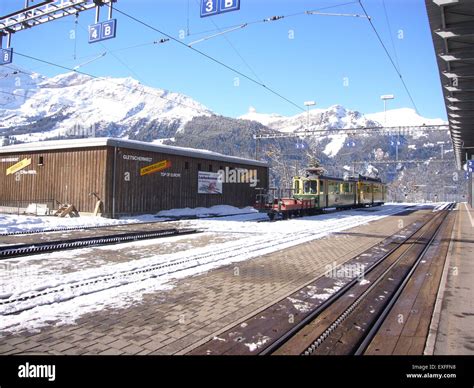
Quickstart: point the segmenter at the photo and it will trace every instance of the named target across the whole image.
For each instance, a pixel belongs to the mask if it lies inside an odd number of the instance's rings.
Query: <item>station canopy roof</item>
[[[451,136],[457,165],[460,169],[467,159],[471,159],[474,152],[474,0],[425,0],[441,81],[449,122]]]

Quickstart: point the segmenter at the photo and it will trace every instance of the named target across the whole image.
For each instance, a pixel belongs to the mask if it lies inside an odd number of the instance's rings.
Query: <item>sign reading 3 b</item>
[[[201,17],[205,17],[227,12],[239,10],[240,8],[240,0],[201,0]]]

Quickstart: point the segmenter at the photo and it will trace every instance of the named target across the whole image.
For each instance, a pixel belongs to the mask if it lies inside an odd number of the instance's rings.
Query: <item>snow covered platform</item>
[[[152,240],[123,244],[112,247],[101,247],[39,255],[30,258],[12,259],[1,262],[0,300],[5,301],[30,296],[28,300],[0,305],[0,354],[166,354],[185,353],[227,328],[287,296],[306,283],[324,274],[328,266],[345,262],[432,210],[415,208],[408,211],[406,205],[387,205],[373,213],[350,211],[278,222],[260,222],[262,214],[251,214],[214,219],[180,221],[181,225],[205,230],[201,235],[174,237],[158,243]]]

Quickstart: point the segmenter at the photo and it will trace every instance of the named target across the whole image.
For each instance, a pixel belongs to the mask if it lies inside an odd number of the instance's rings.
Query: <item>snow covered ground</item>
[[[220,205],[209,208],[189,208],[168,210],[159,212],[157,215],[147,215],[123,218],[124,219],[112,219],[89,216],[84,216],[77,218],[66,218],[47,216],[4,215],[0,214],[0,234],[34,231],[46,231],[54,229],[106,226],[142,222],[151,222],[162,221],[167,217],[171,219],[181,217],[202,217],[231,215],[245,213],[259,213],[254,208],[248,207],[240,209],[232,206],[224,205]]]
[[[115,225],[140,221],[137,219],[132,219],[116,220],[98,217],[86,216],[75,218],[65,218],[49,216],[36,216],[14,215],[6,215],[0,214],[0,234],[34,231],[47,231],[53,229],[70,228],[89,227]]]
[[[187,244],[184,249],[167,254],[157,254],[151,248],[137,258],[119,262],[100,262],[101,254],[111,247],[88,248],[7,260],[0,262],[0,333],[35,329],[52,324],[58,325],[72,323],[83,314],[108,308],[124,308],[141,302],[143,295],[172,287],[172,281],[205,272],[221,266],[239,262],[300,244],[395,214],[406,210],[407,205],[391,204],[365,211],[361,209],[276,222],[257,222],[264,216],[257,213],[220,218],[200,219],[182,222],[183,226],[201,229],[206,233],[195,236],[226,236],[223,241],[198,247]],[[114,250],[131,254],[153,244],[153,240],[114,245]],[[66,266],[83,260],[95,260],[95,265],[73,271],[63,271],[58,263],[62,262]],[[174,240],[178,245],[183,236]]]

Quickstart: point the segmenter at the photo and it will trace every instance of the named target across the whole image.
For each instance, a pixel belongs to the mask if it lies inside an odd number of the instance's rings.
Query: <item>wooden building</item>
[[[252,205],[255,201],[256,189],[268,187],[269,173],[267,164],[263,162],[228,156],[208,151],[110,138],[92,138],[86,139],[51,141],[0,147],[0,206],[9,206],[12,202],[60,204],[72,204],[81,212],[93,212],[98,200],[103,201],[102,214],[110,218],[125,215],[154,213],[166,209],[190,207],[207,207],[223,204],[239,207]]]

